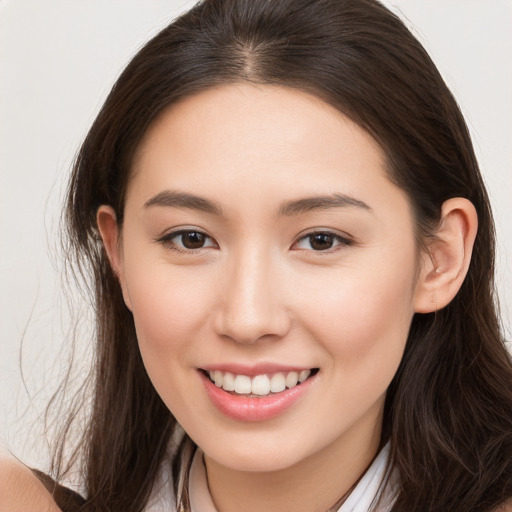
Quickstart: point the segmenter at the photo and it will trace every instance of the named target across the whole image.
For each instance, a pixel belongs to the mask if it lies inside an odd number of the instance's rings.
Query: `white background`
[[[66,364],[58,361],[63,346],[69,345],[69,317],[63,296],[62,263],[58,248],[60,215],[64,186],[75,152],[116,77],[136,50],[150,37],[193,2],[180,0],[0,0],[0,443],[8,446],[33,465],[45,459],[41,435],[41,413]],[[512,168],[512,0],[395,0],[390,2],[425,45],[457,98],[469,124],[495,213],[499,243],[498,266],[498,287],[507,339],[511,339],[512,295]],[[91,339],[91,328],[87,321],[87,308],[74,310],[85,319],[78,339],[81,358]],[[24,371],[28,395],[22,383],[20,368]],[[87,359],[84,355],[83,365],[86,372]],[[24,357],[20,363],[21,342]]]

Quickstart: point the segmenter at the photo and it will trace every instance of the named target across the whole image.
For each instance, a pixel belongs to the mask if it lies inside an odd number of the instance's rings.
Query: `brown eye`
[[[335,239],[335,236],[329,233],[316,233],[308,236],[310,245],[313,250],[320,251],[327,250],[333,247]]]
[[[158,242],[167,248],[179,252],[184,252],[197,250],[205,248],[214,248],[218,247],[214,240],[204,232],[192,229],[188,229],[186,230],[181,230],[170,233],[156,240]]]
[[[335,250],[339,247],[346,246],[350,246],[353,242],[349,239],[329,231],[319,231],[315,232],[312,232],[299,239],[293,246],[294,249],[307,250],[317,252],[328,252],[331,250]]]
[[[197,249],[202,248],[205,244],[207,238],[205,234],[200,232],[194,231],[188,231],[181,234],[181,241],[183,246],[187,249]]]

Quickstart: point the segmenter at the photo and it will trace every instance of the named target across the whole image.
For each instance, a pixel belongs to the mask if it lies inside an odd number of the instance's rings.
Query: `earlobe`
[[[432,240],[428,246],[428,252],[423,253],[420,272],[415,292],[414,305],[415,312],[428,314],[444,307],[453,299],[460,289],[468,271],[474,242],[476,236],[478,223],[476,211],[473,205],[469,200],[462,198],[453,198],[448,200],[443,204],[439,226]]]
[[[122,262],[122,254],[120,242],[120,234],[115,211],[111,206],[106,205],[102,205],[98,208],[97,215],[97,225],[102,239],[103,245],[113,271],[119,281],[122,291],[125,303],[131,311],[131,305],[126,287]]]

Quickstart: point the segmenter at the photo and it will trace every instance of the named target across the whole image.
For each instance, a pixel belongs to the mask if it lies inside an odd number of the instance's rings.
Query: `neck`
[[[262,472],[239,471],[221,465],[205,455],[205,461],[210,492],[218,512],[269,512],[291,510],[295,512],[325,512],[351,490],[376,456],[380,441],[383,409],[379,408],[374,419],[366,425],[360,425],[344,434],[333,443],[294,465],[278,471]]]

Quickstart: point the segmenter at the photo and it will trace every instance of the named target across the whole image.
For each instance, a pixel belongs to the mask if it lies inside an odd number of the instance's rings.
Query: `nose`
[[[230,338],[238,343],[251,344],[264,339],[277,339],[282,337],[288,332],[291,322],[285,299],[285,293],[278,271],[269,259],[256,251],[240,257],[226,265],[227,271],[221,279],[222,283],[219,291],[220,303],[215,319],[215,328],[219,335]]]

